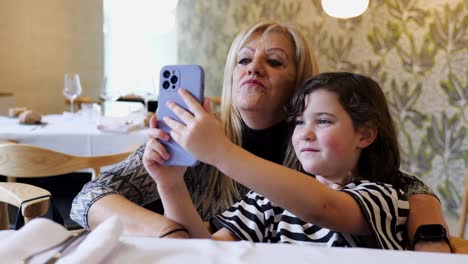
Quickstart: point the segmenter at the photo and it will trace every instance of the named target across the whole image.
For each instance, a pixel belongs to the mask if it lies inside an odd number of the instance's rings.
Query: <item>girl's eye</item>
[[[296,119],[295,122],[295,124],[296,126],[304,124],[303,120]]]
[[[268,59],[268,64],[272,66],[273,67],[278,67],[282,65],[282,62],[281,62],[277,60],[270,59],[269,61]]]
[[[331,124],[331,121],[330,121],[326,119],[318,119],[317,122],[319,125]]]
[[[251,60],[247,58],[243,58],[239,60],[238,63],[238,64],[245,65],[246,65],[251,62]]]

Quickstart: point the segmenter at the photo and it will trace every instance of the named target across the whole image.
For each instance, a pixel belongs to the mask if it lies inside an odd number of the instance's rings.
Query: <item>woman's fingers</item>
[[[149,122],[149,128],[157,128],[157,118],[156,114],[155,114],[151,116]]]
[[[150,139],[147,143],[146,149],[144,154],[146,159],[148,160],[152,160],[156,161],[161,164],[162,164],[170,157],[166,149],[165,148],[158,140],[154,139]]]
[[[170,140],[170,136],[164,131],[160,129],[156,128],[150,128],[149,130],[148,128],[147,134],[150,138],[159,139],[166,141],[168,141]]]
[[[211,113],[211,103],[210,99],[205,99],[203,105],[204,108],[206,112]]]
[[[183,124],[174,120],[169,117],[165,116],[163,119],[166,125],[170,128],[171,128],[171,134],[174,132],[178,134],[179,134],[183,133],[183,129],[184,130],[186,126]],[[185,122],[186,121],[182,120],[183,121]]]
[[[149,121],[149,129],[147,130],[147,134],[149,138],[162,139],[160,140],[168,141],[170,140],[170,136],[166,132],[162,130],[157,127],[158,123],[157,116],[155,113],[154,115],[152,115]]]
[[[185,109],[172,101],[167,102],[167,105],[172,112],[177,115],[177,116],[183,123],[188,125],[192,123],[194,118],[200,119],[206,114],[211,112],[210,101],[204,99],[203,106],[187,91],[183,88],[179,88],[178,91],[179,94],[186,104],[189,110]]]
[[[181,88],[177,90],[179,94],[183,100],[187,105],[189,110],[195,115],[193,116],[198,116],[203,114],[206,113],[201,104],[186,90],[182,88]]]
[[[167,105],[172,112],[183,122],[186,124],[190,124],[193,120],[194,116],[188,111],[182,107],[178,105],[174,102],[173,101],[169,101],[167,104]],[[166,123],[166,121],[167,116],[166,116],[163,118]]]

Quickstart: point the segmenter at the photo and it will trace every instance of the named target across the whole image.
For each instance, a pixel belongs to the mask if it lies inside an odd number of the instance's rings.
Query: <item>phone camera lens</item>
[[[176,84],[178,80],[178,77],[176,76],[172,76],[170,80],[172,84]]]
[[[163,76],[164,78],[168,78],[170,76],[170,72],[167,70],[166,69],[163,73]]]
[[[164,89],[168,89],[170,86],[170,85],[169,81],[164,81],[162,85]]]

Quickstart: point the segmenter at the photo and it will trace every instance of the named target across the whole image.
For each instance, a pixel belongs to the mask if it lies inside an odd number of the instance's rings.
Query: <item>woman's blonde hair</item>
[[[226,135],[230,138],[232,142],[240,146],[242,145],[242,122],[240,114],[232,103],[232,92],[233,72],[237,62],[237,55],[240,49],[244,47],[245,43],[256,33],[263,33],[264,36],[271,32],[282,33],[291,41],[295,50],[296,76],[295,87],[291,88],[295,90],[302,84],[304,80],[319,73],[318,64],[313,52],[304,36],[297,26],[290,24],[284,24],[273,21],[263,20],[249,27],[237,35],[232,44],[228,54],[225,66],[222,96],[222,101],[220,109],[219,117],[225,129]],[[209,173],[210,178],[207,196],[201,204],[203,211],[209,210],[215,192],[219,191],[218,197],[225,210],[241,197],[238,189],[238,185],[230,178],[226,176],[212,166]]]

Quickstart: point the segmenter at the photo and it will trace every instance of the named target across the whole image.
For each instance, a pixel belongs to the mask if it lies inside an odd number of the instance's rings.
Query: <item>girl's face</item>
[[[323,178],[341,186],[347,183],[349,176],[353,173],[360,155],[361,149],[367,145],[363,144],[363,136],[359,129],[354,129],[352,121],[349,115],[344,109],[340,103],[335,93],[323,89],[319,89],[306,96],[304,113],[296,119],[296,124],[292,139],[293,146],[296,154],[303,167],[306,172],[316,175],[318,179]]]
[[[258,111],[267,116],[277,116],[282,119],[285,117],[283,107],[289,100],[294,92],[296,76],[295,54],[295,50],[291,42],[284,34],[276,32],[272,32],[263,37],[263,33],[255,33],[238,52],[233,73],[233,88],[232,92],[233,104],[240,112],[243,117],[245,112],[253,112]]]

